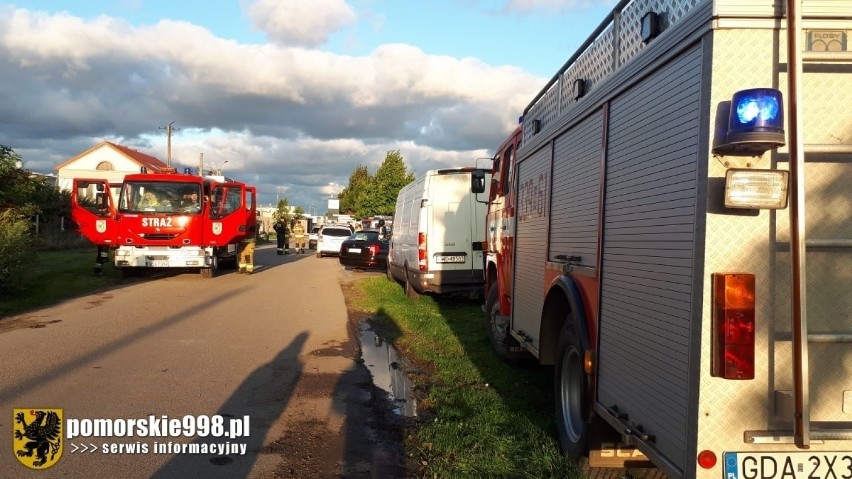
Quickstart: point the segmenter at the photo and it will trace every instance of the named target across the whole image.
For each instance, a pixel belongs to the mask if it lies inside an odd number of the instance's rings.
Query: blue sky
[[[90,0],[79,2],[32,0],[0,4],[0,68],[11,73],[0,87],[0,95],[13,101],[0,102],[0,117],[16,119],[0,123],[0,140],[22,155],[28,169],[45,172],[106,138],[164,159],[164,135],[157,129],[173,120],[179,129],[172,141],[175,162],[193,164],[201,152],[214,163],[228,161],[229,175],[258,186],[262,203],[284,194],[292,204],[321,204],[327,196],[345,186],[354,167],[365,164],[373,172],[389,150],[399,150],[415,174],[433,168],[464,166],[491,153],[513,126],[527,103],[613,8],[615,0],[206,0]]]

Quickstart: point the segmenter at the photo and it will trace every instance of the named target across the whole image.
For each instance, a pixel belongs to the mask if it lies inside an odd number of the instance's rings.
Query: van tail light
[[[379,246],[374,244],[369,246],[369,255],[371,256],[375,256],[378,254],[379,250]]]
[[[428,271],[427,245],[427,237],[426,233],[420,232],[418,235],[418,262],[420,271]]]
[[[755,338],[755,275],[747,273],[713,273],[712,278],[713,310],[712,375],[726,379],[741,380],[754,378]]]

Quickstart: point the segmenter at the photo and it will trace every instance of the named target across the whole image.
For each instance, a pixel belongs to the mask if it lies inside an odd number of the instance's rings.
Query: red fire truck
[[[487,222],[486,290],[490,340],[502,357],[526,355],[554,368],[555,413],[560,445],[566,455],[585,462],[596,473],[651,463],[671,478],[702,479],[852,477],[852,114],[852,1],[706,0],[619,1],[613,11],[525,109],[521,126],[499,147],[494,158]]]
[[[221,265],[233,263],[235,268],[240,241],[254,235],[256,227],[256,188],[221,176],[201,176],[177,173],[172,169],[163,173],[146,173],[127,175],[117,192],[111,191],[107,180],[78,178],[74,180],[72,192],[72,217],[82,234],[103,252],[109,251],[114,260],[114,265],[126,274],[145,268],[197,268],[205,278],[214,276]]]

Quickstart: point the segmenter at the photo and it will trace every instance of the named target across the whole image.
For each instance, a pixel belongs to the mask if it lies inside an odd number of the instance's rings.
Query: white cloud
[[[140,28],[106,16],[87,21],[66,14],[48,15],[21,9],[9,9],[0,16],[0,69],[5,73],[0,86],[0,118],[14,118],[14,122],[0,122],[0,138],[24,157],[29,169],[51,172],[56,165],[108,137],[165,160],[164,126],[173,120],[178,130],[173,138],[173,158],[182,165],[195,166],[201,152],[211,163],[229,161],[225,169],[237,178],[257,183],[263,202],[286,186],[291,203],[316,202],[330,182],[345,185],[354,167],[363,164],[375,170],[389,150],[399,149],[410,167],[419,172],[432,168],[467,165],[502,141],[529,100],[545,82],[514,67],[488,65],[476,59],[429,55],[408,44],[386,44],[363,56],[349,56],[291,46],[242,44],[217,37],[206,29],[184,22],[166,21]]]
[[[353,23],[356,19],[355,11],[343,0],[258,0],[249,6],[248,12],[255,26],[266,33],[271,40],[285,45],[316,46],[323,44],[328,40],[329,35],[344,27]]]

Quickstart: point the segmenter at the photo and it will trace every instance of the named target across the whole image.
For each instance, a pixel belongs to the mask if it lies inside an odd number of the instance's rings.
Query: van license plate
[[[725,479],[769,479],[852,478],[852,452],[802,452],[780,453],[748,453],[726,452],[724,456]]]
[[[350,253],[361,253],[361,249],[359,248],[349,248],[348,251]]]
[[[436,263],[465,263],[465,256],[457,255],[446,256],[442,255],[436,256]]]
[[[150,266],[153,267],[169,267],[169,261],[167,260],[154,260],[150,262]]]

